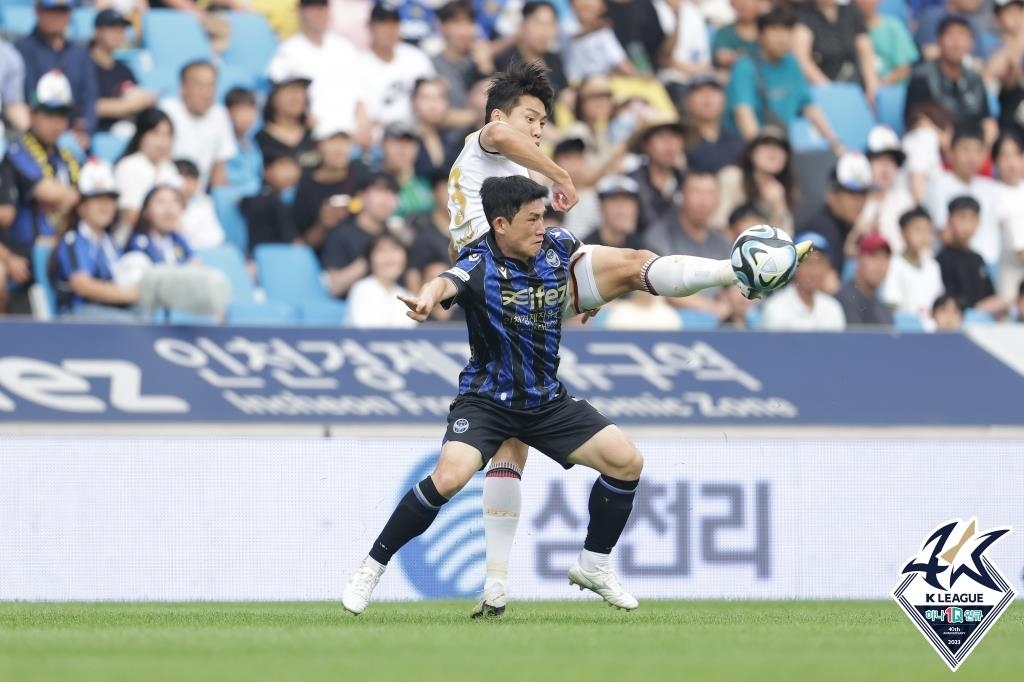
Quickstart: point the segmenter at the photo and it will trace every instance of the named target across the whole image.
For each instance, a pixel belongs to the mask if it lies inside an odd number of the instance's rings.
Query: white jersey
[[[457,251],[485,233],[490,229],[484,214],[480,192],[484,180],[490,177],[502,177],[516,175],[529,177],[529,170],[499,154],[486,151],[479,142],[480,130],[466,136],[465,145],[455,162],[450,173],[448,185],[448,206],[450,217],[450,233],[453,244]]]

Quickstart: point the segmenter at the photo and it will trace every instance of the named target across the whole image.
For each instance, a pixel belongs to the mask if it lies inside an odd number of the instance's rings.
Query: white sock
[[[372,567],[378,574],[382,574],[386,568],[386,565],[380,563],[368,555],[364,560],[363,564]]]
[[[686,297],[708,288],[719,286],[729,286],[737,281],[729,260],[718,260],[686,255],[673,255],[650,260],[643,267],[641,273],[642,280],[649,292],[656,295],[672,297]]]
[[[509,558],[521,511],[521,472],[516,465],[506,462],[493,463],[485,476],[483,491],[484,524],[486,547],[486,569],[485,588],[495,582],[507,583]]]
[[[585,571],[593,571],[599,568],[607,569],[610,568],[610,554],[603,554],[583,549],[580,554],[579,561],[581,567]]]

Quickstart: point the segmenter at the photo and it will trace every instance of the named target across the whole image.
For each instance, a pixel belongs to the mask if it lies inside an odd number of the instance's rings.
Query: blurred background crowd
[[[366,0],[0,0],[0,147],[0,314],[194,322],[198,311],[217,322],[395,327],[413,324],[394,297],[448,268],[447,178],[467,134],[483,126],[487,79],[515,60],[543,61],[557,93],[542,148],[572,176],[581,200],[574,209],[547,217],[590,243],[728,259],[735,235],[765,221],[817,247],[789,287],[763,302],[750,303],[731,287],[680,300],[638,295],[608,305],[590,324],[616,329],[743,328],[835,330],[867,325],[922,331],[959,329],[963,324],[1015,323],[1024,313],[1024,0],[807,0],[800,2],[757,0],[413,0],[380,5]],[[159,286],[204,287],[154,302],[149,270],[218,271],[229,284],[229,294],[217,294],[216,278],[171,277]],[[460,312],[435,311],[439,322]]]

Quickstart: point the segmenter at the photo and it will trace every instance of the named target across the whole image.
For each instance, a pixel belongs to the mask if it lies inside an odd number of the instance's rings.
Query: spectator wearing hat
[[[51,238],[63,228],[65,222],[78,202],[79,196],[75,187],[78,179],[79,165],[72,153],[57,146],[58,139],[67,130],[73,111],[70,83],[59,71],[44,74],[30,98],[32,104],[29,131],[10,143],[5,160],[7,180],[13,185],[18,200],[16,215],[10,227],[0,232],[0,239],[11,252],[27,259],[35,241],[40,238]]]
[[[422,50],[401,40],[400,19],[396,10],[384,4],[377,4],[372,9],[369,20],[370,42],[369,48],[360,52],[356,61],[355,70],[359,77],[359,100],[363,106],[359,113],[363,117],[361,125],[375,128],[397,123],[408,125],[414,121],[410,101],[414,85],[418,79],[435,77],[436,73],[430,59]]]
[[[112,227],[117,223],[118,193],[112,170],[104,161],[90,160],[81,170],[78,186],[81,198],[77,208],[77,223],[69,228],[57,242],[53,251],[51,270],[57,295],[59,315],[113,320],[138,319],[138,313],[131,308],[139,299],[138,284],[126,285],[116,283],[116,274],[121,253],[111,233]]]
[[[37,23],[32,33],[16,42],[15,46],[21,55],[25,66],[24,88],[26,98],[30,99],[36,85],[45,74],[57,70],[64,74],[70,86],[72,107],[71,128],[75,133],[81,148],[88,149],[89,137],[97,128],[97,115],[98,85],[95,70],[86,47],[67,40],[66,35],[70,22],[70,12],[74,3],[70,0],[37,0],[35,4]]]
[[[416,175],[415,164],[421,145],[421,141],[415,129],[407,124],[391,124],[385,128],[382,144],[382,157],[379,169],[396,179],[399,186],[399,201],[395,213],[399,216],[432,211],[434,201],[430,186],[425,179]]]
[[[262,181],[263,154],[255,142],[255,125],[259,117],[256,98],[252,91],[239,87],[233,87],[224,96],[224,105],[228,114],[238,152],[226,164],[226,172],[229,186],[236,189],[241,196],[250,196],[259,192]]]
[[[959,131],[954,135],[949,156],[950,169],[938,175],[930,185],[926,203],[926,207],[938,226],[945,225],[947,216],[946,211],[951,199],[964,195],[973,197],[980,204],[980,224],[970,244],[988,263],[998,263],[1002,242],[1002,224],[1008,210],[1014,209],[1004,205],[1004,192],[997,182],[980,174],[986,159],[987,148],[980,131],[975,128]]]
[[[919,59],[919,52],[904,21],[896,17],[879,12],[880,0],[854,0],[854,4],[861,12],[875,56],[873,67],[878,77],[880,86],[902,84],[908,80],[913,66]]]
[[[226,109],[216,102],[217,70],[210,62],[200,60],[188,63],[180,70],[180,96],[176,98],[166,98],[160,102],[160,107],[171,119],[174,128],[173,157],[190,159],[200,169],[200,187],[219,187],[227,184],[226,162],[237,153],[234,134]]]
[[[647,120],[633,135],[629,145],[631,152],[643,154],[643,163],[629,175],[639,184],[640,213],[639,228],[640,234],[649,226],[674,213],[677,208],[676,196],[681,185],[685,164],[683,127],[675,116],[657,115]]]
[[[899,138],[891,128],[879,125],[870,130],[866,155],[870,164],[874,187],[854,227],[856,238],[872,233],[881,234],[898,254],[904,249],[899,222],[901,216],[917,205],[910,192],[905,175],[901,171],[907,155],[902,150]],[[847,247],[853,246],[851,240],[847,240]]]
[[[1003,195],[1002,201],[1003,213],[1000,223],[1002,230],[1002,238],[995,285],[998,294],[1009,301],[1016,296],[1018,284],[1024,279],[1024,216],[1020,213],[1024,203],[1024,144],[1013,132],[1005,132],[1000,134],[993,146],[992,155],[998,174],[998,183]]]
[[[954,16],[969,29],[973,37],[972,46],[968,48],[967,53],[983,59],[988,57],[996,45],[995,37],[989,31],[991,18],[987,4],[984,0],[946,0],[944,4],[938,3],[923,9],[917,17],[915,39],[922,50],[922,57],[927,60],[935,59],[942,49],[941,44],[944,20]]]
[[[932,252],[935,241],[935,230],[929,215],[923,208],[915,207],[903,214],[899,220],[904,247],[901,255],[893,258],[882,290],[882,300],[895,310],[917,315],[926,320],[932,309],[932,304],[943,291],[941,272]]]
[[[215,248],[223,244],[225,237],[224,231],[218,219],[212,199],[199,184],[199,170],[192,161],[185,159],[176,160],[175,165],[181,180],[181,193],[186,205],[182,220],[182,235],[194,249],[199,250]]]
[[[178,174],[173,161],[172,151],[174,136],[174,126],[169,116],[160,109],[152,107],[141,112],[137,118],[135,132],[114,169],[119,195],[119,205],[123,225],[135,225],[146,194],[156,185],[176,181]]]
[[[882,300],[879,294],[888,274],[892,253],[888,243],[881,234],[873,233],[864,236],[857,241],[857,264],[853,278],[842,287],[836,297],[842,306],[847,326],[891,326],[893,321],[892,311]]]
[[[319,155],[313,138],[310,118],[308,89],[311,81],[306,77],[293,76],[275,82],[265,104],[263,114],[263,125],[255,137],[255,141],[264,157],[270,156],[276,158],[283,155],[292,155],[302,169],[314,169],[319,163]]]
[[[8,121],[15,130],[20,132],[28,129],[30,114],[26,103],[25,64],[20,53],[13,45],[0,38],[0,138],[5,134],[4,119]]]
[[[970,23],[963,16],[945,16],[938,27],[938,51],[936,56],[915,66],[908,87],[905,106],[905,116],[910,114],[918,104],[928,101],[938,102],[949,114],[957,130],[975,130],[983,133],[985,142],[991,143],[999,130],[988,106],[988,96],[980,73],[966,64],[965,59],[970,54],[974,39]]]
[[[262,186],[257,194],[243,198],[240,203],[240,209],[246,220],[248,237],[247,255],[250,259],[255,248],[262,244],[287,243],[302,243],[301,235],[294,222],[293,201],[302,171],[295,157],[289,153],[276,156],[268,156],[264,158],[262,169]]]
[[[812,0],[801,5],[798,10],[798,23],[794,32],[794,49],[805,76],[812,85],[824,85],[834,82],[852,83],[861,85],[869,102],[873,103],[879,84],[876,70],[874,50],[860,11],[852,4],[839,4],[838,0]]]
[[[359,195],[361,210],[348,218],[340,225],[328,233],[320,254],[321,262],[325,270],[329,289],[334,297],[345,298],[353,284],[369,274],[365,252],[372,239],[388,231],[388,224],[397,209],[399,188],[398,183],[393,177],[385,173],[377,173],[372,176]]]
[[[852,234],[855,222],[862,212],[867,201],[868,195],[873,188],[873,182],[870,165],[864,155],[854,152],[848,152],[839,158],[831,176],[831,182],[825,197],[825,204],[818,214],[808,221],[801,231],[811,231],[821,233],[829,243],[829,257],[834,271],[838,274],[843,274],[845,261],[845,251],[843,247]]]
[[[415,123],[415,132],[419,141],[419,145],[414,166],[416,175],[422,178],[430,178],[436,171],[450,168],[460,153],[463,139],[454,131],[445,130],[445,117],[450,105],[448,97],[448,85],[441,76],[429,79],[419,79],[413,87],[412,104]]]
[[[566,77],[571,82],[576,83],[590,76],[604,76],[614,73],[622,75],[635,75],[635,69],[615,35],[611,25],[606,16],[606,4],[604,0],[573,0],[572,7],[579,25],[579,31],[567,40],[564,48]]]
[[[947,294],[957,298],[967,308],[975,308],[998,317],[1005,315],[1009,307],[1009,302],[997,296],[985,262],[981,255],[971,249],[972,238],[978,229],[981,206],[972,196],[957,196],[949,202],[946,229],[946,243],[936,257],[942,274],[943,285]]]
[[[742,204],[751,204],[765,217],[761,222],[766,222],[791,234],[794,230],[794,213],[798,199],[798,194],[791,147],[783,131],[767,125],[746,145],[736,165],[728,165],[719,172],[721,191],[721,199],[713,220],[717,224],[725,224],[731,211]]]
[[[758,18],[761,13],[762,3],[758,0],[732,0],[731,4],[735,15],[735,21],[731,24],[723,26],[716,31],[712,45],[713,62],[716,67],[728,71],[742,57],[755,57],[758,52]]]
[[[775,293],[765,302],[762,323],[763,328],[770,330],[799,331],[842,331],[846,325],[845,315],[839,302],[824,290],[832,274],[829,255],[832,246],[823,235],[815,232],[802,232],[796,236],[796,242],[811,241],[814,247],[800,265],[790,285]]]
[[[114,9],[105,9],[98,13],[94,21],[94,33],[89,52],[95,70],[98,87],[97,115],[99,131],[108,131],[121,120],[132,120],[142,111],[154,105],[157,100],[156,94],[139,86],[129,68],[114,58],[115,52],[123,48],[125,44],[125,28],[131,24],[124,16]]]
[[[352,131],[331,125],[318,125],[314,133],[321,159],[320,165],[313,171],[304,173],[299,181],[293,205],[293,222],[302,239],[319,253],[328,233],[350,216],[350,209],[359,209],[358,191],[362,188],[368,173],[364,165],[351,159],[352,142]]]
[[[596,187],[600,210],[600,221],[596,229],[581,240],[589,244],[618,248],[643,249],[644,245],[637,233],[639,210],[639,187],[634,179],[623,175],[613,175],[602,180]]]
[[[555,98],[559,99],[561,93],[567,89],[569,84],[563,64],[560,56],[550,50],[558,38],[557,13],[553,5],[545,0],[530,0],[522,5],[522,22],[515,36],[515,43],[495,56],[495,68],[499,71],[505,71],[512,62],[542,62],[549,72],[548,76],[555,93]]]
[[[929,331],[954,332],[961,330],[964,316],[964,308],[961,302],[954,296],[947,294],[942,294],[932,304]]]
[[[686,144],[687,167],[717,173],[725,167],[738,163],[746,145],[742,137],[734,131],[723,126],[723,118],[725,111],[725,96],[723,86],[715,74],[710,73],[693,78],[688,85],[685,95],[683,108],[693,129]]]
[[[753,139],[764,125],[770,124],[784,130],[801,114],[811,122],[837,155],[842,154],[842,146],[821,109],[812,101],[809,86],[798,61],[791,50],[795,20],[791,11],[783,8],[772,10],[758,18],[759,36],[759,50],[756,56],[741,58],[733,67],[727,92],[727,107],[733,127],[747,140]]]
[[[400,284],[406,270],[408,255],[405,245],[395,236],[386,231],[372,238],[366,246],[363,260],[367,263],[368,275],[352,285],[348,295],[347,325],[356,328],[413,328],[418,323],[406,315],[406,308],[397,300],[398,296],[411,296],[410,292]]]
[[[494,72],[494,61],[490,43],[479,38],[474,5],[468,0],[450,0],[436,11],[443,44],[442,51],[431,59],[436,71],[449,85],[448,95],[452,108],[469,111],[470,107],[468,103],[469,90],[474,83]],[[471,119],[463,124],[470,125]]]
[[[361,143],[369,145],[372,141],[368,136],[368,131],[357,131],[357,114],[361,73],[357,70],[357,50],[349,41],[330,30],[331,14],[328,0],[299,0],[300,32],[280,43],[268,67],[267,76],[273,83],[301,77],[311,81],[309,92],[311,113],[318,123],[349,130],[358,135]]]

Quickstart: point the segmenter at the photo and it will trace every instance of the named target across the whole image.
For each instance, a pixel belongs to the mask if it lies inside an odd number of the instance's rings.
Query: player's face
[[[502,249],[510,256],[523,260],[529,260],[537,256],[541,249],[545,232],[547,228],[544,218],[545,208],[543,200],[539,199],[522,206],[510,223],[501,218],[495,222],[499,229],[498,234],[504,234]]]
[[[538,146],[540,143],[547,120],[544,104],[534,96],[525,95],[520,97],[518,101],[507,116],[502,114],[503,119],[507,121],[515,129],[531,137]],[[496,114],[502,113],[496,110]]]

